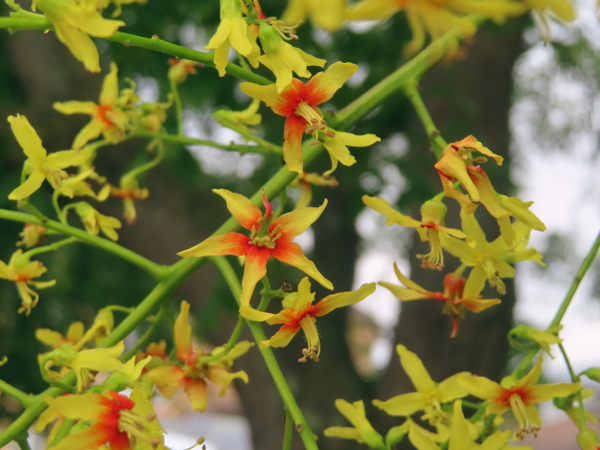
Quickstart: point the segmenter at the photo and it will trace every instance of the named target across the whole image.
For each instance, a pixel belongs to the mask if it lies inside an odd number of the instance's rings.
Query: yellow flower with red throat
[[[422,241],[428,241],[430,244],[430,252],[425,255],[417,255],[418,258],[422,259],[422,267],[430,269],[441,270],[444,266],[443,250],[440,241],[440,234],[446,234],[460,239],[464,239],[468,245],[474,245],[474,240],[470,237],[460,230],[445,227],[444,224],[447,208],[441,201],[435,198],[427,201],[422,205],[421,210],[422,221],[418,221],[408,216],[403,215],[394,209],[386,200],[374,197],[365,196],[362,197],[364,203],[369,207],[375,211],[386,216],[386,225],[390,226],[395,223],[399,225],[416,229]]]
[[[222,189],[212,190],[225,199],[228,209],[241,226],[251,232],[249,237],[244,234],[232,232],[210,237],[199,244],[178,254],[184,257],[194,256],[198,257],[226,255],[245,256],[244,272],[242,286],[240,314],[246,318],[251,310],[250,301],[256,285],[267,274],[266,267],[267,261],[272,257],[301,270],[328,289],[333,289],[333,285],[318,270],[312,261],[308,260],[300,246],[292,240],[301,234],[319,218],[327,203],[327,200],[319,207],[310,207],[300,208],[274,219],[271,205],[263,192],[264,215],[247,197]]]
[[[62,439],[53,449],[60,450],[72,450],[109,448],[115,450],[141,450],[164,449],[163,429],[157,419],[151,403],[144,393],[142,388],[135,387],[130,398],[110,390],[102,394],[90,393],[79,395],[72,395],[45,399],[52,411],[70,419],[76,419],[91,424],[83,430],[73,433]]]
[[[110,143],[117,143],[123,140],[126,131],[131,127],[129,117],[123,110],[118,107],[119,92],[118,87],[117,67],[115,63],[112,63],[110,72],[105,76],[99,98],[99,104],[89,101],[81,101],[55,102],[53,106],[56,110],[64,114],[86,114],[91,116],[92,120],[79,132],[74,141],[73,146],[76,150],[82,148],[86,143],[102,134],[104,138]]]
[[[174,334],[176,349],[176,355],[182,366],[176,365],[166,365],[150,369],[146,376],[148,381],[156,385],[160,392],[169,399],[179,387],[183,387],[192,405],[193,409],[201,412],[205,411],[207,404],[207,386],[206,379],[221,386],[220,395],[224,395],[225,391],[234,379],[240,379],[247,383],[248,377],[245,371],[231,372],[230,369],[234,360],[246,353],[253,344],[246,341],[239,342],[235,347],[221,357],[213,358],[212,355],[217,355],[222,352],[223,348],[215,348],[211,355],[205,355],[201,349],[194,349],[191,341],[192,331],[188,321],[190,303],[183,301],[181,305],[181,311],[175,323]]]
[[[349,63],[336,62],[325,71],[313,76],[306,84],[297,79],[292,79],[292,83],[279,94],[275,84],[263,86],[253,83],[245,82],[240,84],[241,90],[251,97],[262,101],[277,114],[286,118],[284,129],[284,143],[283,147],[284,159],[290,171],[302,173],[303,169],[302,150],[302,138],[305,133],[312,135],[314,139],[322,142],[330,154],[332,161],[332,169],[326,173],[333,172],[338,161],[347,166],[354,164],[356,160],[348,151],[347,146],[354,146],[363,147],[371,145],[380,140],[377,136],[370,134],[359,136],[349,133],[337,132],[328,127],[323,114],[317,106],[331,99],[335,93],[359,69],[355,64]]]
[[[582,385],[578,382],[576,383],[536,384],[542,372],[542,357],[540,357],[529,373],[519,380],[512,376],[505,377],[499,384],[484,377],[473,375],[460,375],[457,382],[472,395],[490,402],[485,414],[502,414],[507,411],[512,411],[519,425],[518,437],[522,439],[527,432],[535,434],[539,431],[542,421],[534,404],[544,402],[559,397],[566,397],[583,389]]]
[[[444,292],[435,292],[426,290],[402,274],[394,262],[394,270],[398,280],[405,286],[400,286],[387,282],[379,282],[378,284],[388,289],[399,299],[403,301],[408,301],[422,299],[429,299],[440,300],[445,302],[443,313],[450,315],[453,323],[451,337],[456,337],[459,325],[459,319],[464,318],[466,309],[476,313],[480,312],[488,308],[501,302],[501,299],[481,299],[479,294],[478,287],[475,283],[468,281],[456,273],[450,273],[445,276],[444,281]]]
[[[75,58],[82,62],[87,70],[94,72],[100,71],[98,50],[89,36],[106,38],[112,36],[120,27],[126,24],[122,21],[104,19],[97,10],[95,5],[88,1],[64,0],[34,0],[34,5],[40,9],[54,26],[58,39],[67,46]]]
[[[255,320],[266,320],[269,325],[281,324],[281,328],[268,340],[260,343],[260,347],[285,347],[302,328],[306,337],[308,347],[303,350],[303,357],[298,361],[305,362],[309,358],[318,362],[321,348],[319,336],[315,323],[316,319],[338,308],[353,305],[363,300],[374,292],[376,287],[375,283],[364,284],[356,291],[345,292],[329,295],[313,305],[315,294],[310,292],[311,286],[307,276],[300,281],[297,292],[288,293],[282,302],[284,308],[279,314],[258,313],[250,312],[248,318]]]
[[[17,312],[24,313],[28,316],[31,312],[32,308],[38,303],[39,296],[30,286],[41,289],[53,286],[57,282],[54,280],[42,282],[31,281],[32,279],[37,278],[48,270],[40,261],[30,261],[30,258],[19,249],[11,257],[8,264],[0,260],[0,279],[4,279],[15,282],[20,296],[22,300],[22,305]]]

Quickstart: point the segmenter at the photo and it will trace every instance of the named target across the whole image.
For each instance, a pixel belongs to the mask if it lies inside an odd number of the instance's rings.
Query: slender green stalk
[[[432,148],[438,160],[442,158],[442,150],[448,145],[441,136],[430,115],[429,112],[422,99],[418,87],[418,80],[413,80],[406,83],[404,87],[404,91],[406,95],[411,102],[424,127],[432,146]]]
[[[62,246],[71,244],[77,242],[79,239],[73,237],[67,238],[49,245],[39,247],[29,250],[22,255],[30,258],[35,255],[38,254],[56,250]]]
[[[114,254],[131,263],[141,268],[153,276],[154,278],[159,279],[167,273],[168,268],[153,262],[145,258],[130,250],[123,247],[112,241],[90,234],[83,230],[51,220],[47,219],[43,221],[29,214],[22,213],[8,210],[0,209],[0,219],[3,219],[43,226],[63,234],[71,236],[81,241],[103,249],[108,252]]]
[[[266,365],[274,381],[285,406],[286,411],[291,417],[296,427],[299,431],[300,435],[307,450],[318,449],[315,437],[310,428],[290,389],[284,376],[270,347],[267,347],[260,350]],[[239,302],[242,289],[238,278],[228,262],[224,257],[216,257],[212,259],[223,275],[235,299]],[[260,323],[247,320],[246,321],[257,343],[267,340],[266,336]]]
[[[75,422],[75,419],[65,418],[49,447],[53,447],[57,445],[62,439],[68,435]]]
[[[227,343],[224,347],[223,350],[215,354],[213,354],[200,358],[200,365],[209,363],[220,359],[227,355],[235,346],[240,336],[245,324],[245,320],[241,317],[239,317],[235,327]]]
[[[34,399],[34,397],[18,389],[1,379],[0,380],[0,392],[1,392],[14,398],[26,408]]]
[[[254,142],[265,150],[267,154],[282,154],[283,150],[281,146],[278,146],[266,140],[259,137],[255,134],[250,131],[246,126],[240,126],[228,120],[221,118],[217,118],[217,122],[226,127],[236,132],[248,140]],[[256,148],[252,146],[251,148]]]
[[[132,357],[142,348],[148,343],[154,334],[156,330],[162,321],[165,314],[165,308],[163,305],[160,309],[158,314],[152,319],[150,327],[148,329],[140,339],[126,352],[120,357],[122,361],[128,361]]]
[[[586,422],[585,409],[583,403],[583,398],[581,390],[574,394],[578,402],[578,427],[582,430],[586,428]],[[571,379],[571,381],[575,383],[579,382],[579,378],[574,371],[567,354],[562,343],[559,343],[558,346],[567,366]]]
[[[180,135],[171,135],[164,133],[158,133],[138,131],[129,135],[129,137],[138,137],[155,139],[159,139],[168,142],[173,142],[185,145],[202,145],[228,151],[233,151],[241,153],[278,154],[282,151],[280,147],[271,144],[266,141],[262,144],[256,145],[234,144],[223,144],[207,140],[198,139]]]
[[[170,84],[171,92],[173,96],[173,100],[175,108],[177,125],[177,131],[178,135],[182,135],[183,127],[183,109],[179,92],[177,85],[178,84],[171,79]]]
[[[366,92],[337,114],[331,125],[336,129],[346,129],[374,109],[390,96],[404,87],[407,82],[420,79],[423,74],[441,60],[449,46],[460,37],[457,29],[454,29],[434,41],[416,56],[401,67],[389,75]]]
[[[292,418],[287,408],[285,408],[285,425],[284,432],[283,447],[282,445],[283,450],[291,450],[293,431],[293,423]]]
[[[582,262],[574,278],[566,295],[553,319],[547,328],[548,330],[559,325],[567,311],[576,292],[580,284],[595,258],[600,248],[600,232],[599,232],[588,253]],[[513,374],[518,377],[523,375],[535,356],[540,351],[537,349],[529,352],[523,359],[514,371]]]

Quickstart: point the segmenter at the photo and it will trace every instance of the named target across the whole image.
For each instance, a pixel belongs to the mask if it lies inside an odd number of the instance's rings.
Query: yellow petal
[[[41,140],[39,136],[26,117],[22,115],[15,116],[9,116],[8,118],[12,131],[24,152],[27,157],[36,162],[42,160],[46,157],[46,150],[43,148]]]
[[[372,282],[372,283],[363,284],[360,288],[355,291],[345,292],[330,295],[324,298],[319,302],[317,304],[317,311],[316,316],[322,316],[337,308],[353,305],[363,300],[374,292],[376,288],[376,283]]]

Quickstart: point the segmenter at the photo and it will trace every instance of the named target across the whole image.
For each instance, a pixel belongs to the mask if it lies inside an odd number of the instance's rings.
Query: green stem
[[[197,139],[179,135],[171,135],[164,133],[145,132],[139,131],[128,136],[130,137],[140,137],[145,138],[158,139],[169,142],[179,143],[185,145],[203,145],[223,150],[238,152],[242,154],[247,153],[270,154],[279,153],[280,147],[278,147],[265,141],[265,145],[226,144],[222,144],[207,140]]]
[[[72,237],[71,238],[67,238],[52,244],[40,247],[35,248],[24,253],[23,256],[30,258],[37,254],[53,251],[65,245],[71,244],[77,242],[79,239]]]
[[[292,418],[287,408],[285,408],[285,426],[284,431],[283,450],[291,450],[293,431],[293,423]]]
[[[19,446],[20,450],[31,450],[27,438],[28,440],[28,433],[26,429],[22,434],[15,438],[15,440]]]
[[[109,240],[90,234],[83,230],[51,220],[42,221],[32,215],[8,210],[0,209],[0,219],[3,219],[43,226],[63,234],[71,236],[81,241],[103,249],[108,252],[120,257],[125,260],[141,268],[153,276],[154,278],[159,279],[166,275],[168,268],[145,258],[132,251],[121,246]]]
[[[170,83],[171,92],[173,96],[173,99],[175,107],[176,114],[177,128],[177,134],[182,136],[183,124],[183,109],[182,104],[177,85],[172,79]]]
[[[260,350],[266,365],[274,381],[285,406],[287,414],[289,413],[300,435],[307,450],[314,450],[318,449],[315,437],[310,428],[289,387],[285,378],[270,347],[267,347]],[[216,257],[211,259],[213,260],[223,275],[234,297],[238,302],[241,295],[241,286],[237,277],[231,266],[224,257]],[[260,323],[247,320],[246,321],[257,343],[267,340],[266,336]]]
[[[245,320],[241,317],[239,317],[235,327],[230,338],[225,346],[223,350],[216,354],[212,354],[205,357],[200,357],[200,365],[209,363],[220,359],[227,355],[235,346],[240,336],[245,324]]]
[[[577,392],[576,391],[575,396],[578,402],[578,415],[579,423],[577,424],[579,429],[583,430],[587,427],[586,424],[585,409],[583,403],[583,398],[581,390]],[[579,382],[579,378],[574,371],[567,354],[562,343],[558,343],[559,348],[567,366],[571,379],[571,381],[575,383]]]
[[[51,443],[49,447],[50,448],[57,445],[64,438],[68,435],[75,422],[75,419],[65,418],[59,428],[59,429]]]
[[[270,142],[255,135],[254,133],[250,132],[246,126],[240,126],[229,120],[222,118],[216,118],[216,121],[223,126],[232,130],[236,132],[248,140],[254,142],[265,150],[267,154],[282,154],[283,150],[281,146],[278,146]],[[249,148],[254,148],[253,146]]]
[[[148,329],[140,339],[136,342],[134,346],[121,356],[122,361],[127,361],[137,353],[151,338],[162,321],[166,310],[164,306],[160,308],[160,309],[158,314],[152,319],[150,327]]]
[[[405,86],[408,81],[420,79],[424,73],[442,59],[446,50],[459,36],[459,31],[455,28],[434,41],[411,60],[393,72],[362,95],[345,108],[337,113],[331,127],[337,129],[345,129],[373,110],[385,100]]]
[[[156,35],[150,38],[147,38],[123,32],[116,32],[114,35],[105,39],[110,41],[119,43],[125,46],[133,46],[168,54],[181,59],[187,59],[198,62],[209,66],[214,67],[213,58],[215,52],[201,52],[162,40]],[[54,26],[42,15],[38,14],[39,18],[34,16],[26,18],[22,17],[0,17],[0,28],[8,29],[12,31],[17,30],[33,29],[38,30],[53,30]],[[245,69],[233,63],[228,63],[226,67],[227,73],[241,79],[263,85],[273,84],[272,81]]]
[[[24,392],[13,386],[1,379],[0,380],[0,392],[7,394],[15,399],[25,407],[27,407],[34,399],[34,397]]]
[[[404,87],[404,91],[406,95],[411,102],[424,127],[432,146],[432,148],[438,160],[442,158],[442,150],[448,145],[441,136],[430,115],[429,112],[422,99],[418,87],[418,80],[414,80],[406,83]]]
[[[554,328],[560,324],[569,307],[580,284],[595,258],[600,247],[600,232],[599,232],[588,253],[582,262],[575,276],[565,297],[551,322],[547,328],[547,330]],[[540,349],[536,349],[529,352],[523,359],[514,371],[513,374],[518,377],[522,376]]]
[[[159,164],[162,160],[164,156],[164,149],[160,145],[156,150],[156,156],[149,161],[133,169],[123,176],[123,178],[128,177],[134,177],[153,168]]]

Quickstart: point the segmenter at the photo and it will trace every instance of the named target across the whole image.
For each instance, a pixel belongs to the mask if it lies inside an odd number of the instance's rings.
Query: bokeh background
[[[317,435],[329,426],[346,424],[334,407],[334,399],[360,400],[383,399],[414,390],[392,349],[400,342],[419,355],[436,381],[465,370],[498,380],[518,362],[519,350],[510,349],[505,335],[517,322],[546,327],[599,228],[598,140],[600,59],[597,54],[600,31],[592,0],[580,0],[577,23],[566,27],[553,24],[547,45],[531,17],[511,20],[501,27],[487,23],[464,47],[464,59],[442,62],[424,76],[420,85],[423,98],[446,141],[457,141],[471,133],[506,161],[502,168],[486,165],[497,191],[536,201],[533,209],[548,225],[547,233],[534,233],[531,242],[544,254],[547,266],[542,269],[529,262],[519,264],[516,284],[507,279],[508,292],[500,305],[463,321],[458,338],[449,339],[451,323],[437,302],[425,301],[402,305],[382,289],[357,308],[334,311],[318,323],[323,345],[321,362],[302,364],[296,362],[304,343],[300,337],[275,353],[300,404]],[[439,291],[442,274],[421,269],[415,256],[426,248],[410,230],[385,226],[381,217],[365,209],[360,198],[364,194],[384,197],[404,213],[418,216],[420,204],[441,190],[427,138],[407,99],[398,93],[356,125],[352,132],[378,134],[383,142],[366,149],[352,149],[358,163],[335,172],[339,188],[314,188],[314,203],[330,200],[324,214],[300,240],[315,263],[340,292],[368,281],[394,280],[391,266],[395,260],[419,284]],[[49,151],[68,149],[87,117],[62,115],[51,108],[54,101],[96,100],[110,61],[118,62],[120,79],[132,78],[146,101],[166,100],[168,55],[97,40],[104,74],[88,74],[50,32],[0,32],[0,118],[19,113],[28,116]],[[119,243],[161,264],[176,262],[176,253],[201,241],[230,216],[211,188],[225,188],[250,196],[282,165],[278,158],[227,153],[205,147],[168,144],[164,164],[151,171],[143,182],[152,195],[138,205],[138,223],[121,229]],[[90,324],[99,308],[112,304],[137,305],[153,287],[153,280],[141,270],[93,247],[80,243],[40,257],[58,284],[41,292],[41,300],[29,318],[16,313],[19,301],[14,285],[0,280],[0,355],[8,355],[10,363],[0,368],[0,377],[25,391],[36,393],[44,389],[35,356],[46,349],[32,337],[36,328],[50,328],[64,332],[75,319]],[[190,415],[184,399],[174,407],[163,405],[168,422],[185,426],[192,440],[222,426],[227,436],[246,436],[256,450],[280,449],[283,426],[283,406],[258,352],[253,351],[236,363],[251,379],[222,401],[213,398],[207,416]],[[332,63],[337,60],[356,63],[362,68],[323,110],[337,111],[405,62],[401,48],[411,37],[405,18],[400,13],[385,23],[355,23],[329,34],[306,23],[298,29],[301,48]],[[153,35],[201,51],[219,23],[219,1],[149,0],[145,6],[125,5],[121,19],[128,23],[124,31],[148,37]],[[249,102],[233,77],[219,78],[213,68],[203,67],[179,89],[185,109],[185,132],[190,136],[227,142],[241,139],[216,123],[209,113],[215,108],[245,109]],[[175,318],[182,298],[192,303],[196,339],[205,346],[219,345],[227,340],[236,320],[236,305],[215,269],[206,264],[172,297],[170,319]],[[600,267],[595,263],[568,315],[563,336],[578,370],[598,364]],[[95,167],[114,184],[128,170],[149,158],[145,140],[132,140],[103,149]],[[5,119],[0,121],[0,208],[16,207],[6,196],[18,184],[23,158]],[[3,221],[0,225],[0,259],[8,261],[22,225]],[[281,143],[283,120],[265,108],[259,132],[272,142]],[[297,283],[303,275],[274,264],[269,266],[271,281]],[[383,433],[400,422],[367,406],[374,427]],[[0,423],[8,423],[20,412],[17,404],[5,395],[0,404]],[[319,444],[322,449],[356,449],[359,444],[321,437]],[[557,357],[545,375],[552,381],[567,380],[563,362]],[[34,195],[33,202],[50,215],[50,190],[46,187]],[[280,15],[286,3],[273,0],[261,1],[266,15]],[[121,215],[121,202],[111,198],[99,207],[102,214]],[[569,444],[553,447],[538,440],[540,448],[573,448],[575,427],[566,423]],[[490,239],[498,234],[496,222],[480,215]],[[321,172],[330,166],[325,154],[307,169]],[[168,319],[156,337],[172,341]],[[251,444],[230,441],[215,448],[240,448]],[[170,118],[165,127],[173,133],[175,124]],[[448,257],[447,268],[453,270],[457,263]],[[223,417],[218,414],[233,414],[246,419]],[[448,217],[448,224],[457,224],[457,217]],[[547,420],[565,420],[557,415]]]

